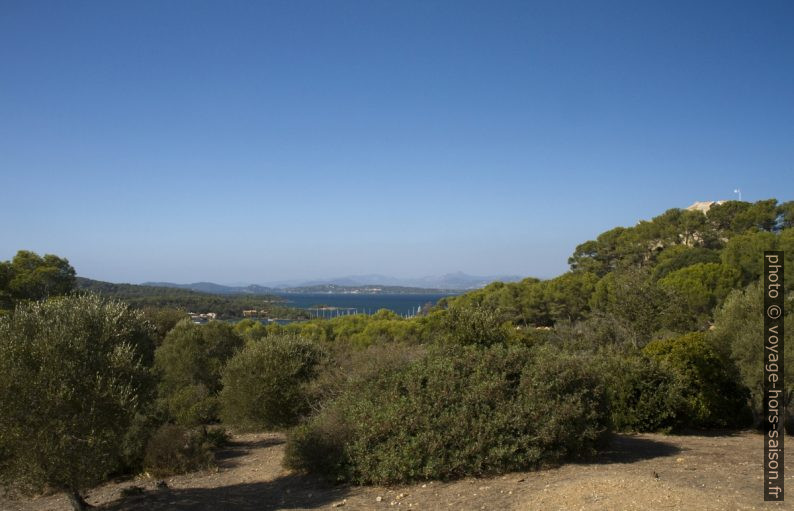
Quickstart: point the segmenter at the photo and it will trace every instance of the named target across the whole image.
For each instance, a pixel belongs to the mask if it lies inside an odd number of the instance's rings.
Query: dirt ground
[[[144,477],[105,484],[87,493],[87,501],[105,511],[171,511],[228,510],[251,511],[332,509],[349,510],[409,509],[416,510],[665,510],[794,509],[794,493],[787,504],[764,503],[762,499],[762,437],[753,431],[733,434],[672,436],[652,434],[614,436],[611,449],[590,462],[569,464],[553,469],[484,478],[472,478],[451,482],[431,482],[395,487],[357,487],[328,485],[314,478],[286,471],[280,466],[284,450],[284,436],[279,434],[237,435],[230,447],[219,453],[219,467],[214,470],[177,476],[166,480],[167,488],[156,488],[155,481]],[[0,509],[12,511],[50,510],[63,511],[70,509],[64,496],[52,495],[24,500],[0,500]],[[788,463],[786,485],[794,492],[794,465]],[[123,496],[121,490],[135,486],[142,488],[140,495]],[[787,448],[787,459],[791,460],[794,450]]]

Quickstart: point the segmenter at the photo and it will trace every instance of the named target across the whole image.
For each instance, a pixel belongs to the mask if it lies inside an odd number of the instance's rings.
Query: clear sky
[[[0,260],[23,248],[67,257],[81,275],[115,282],[170,281],[260,282],[369,273],[416,276],[453,272],[553,276],[567,270],[566,260],[576,245],[616,225],[628,225],[698,200],[731,199],[739,186],[745,200],[794,199],[794,1],[448,1],[156,1],[104,2],[3,0],[0,11]]]

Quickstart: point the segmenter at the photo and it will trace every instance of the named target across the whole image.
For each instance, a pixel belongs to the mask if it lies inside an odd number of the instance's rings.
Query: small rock
[[[345,506],[346,504],[346,499],[343,499],[345,500],[333,504],[332,507],[336,508]]]
[[[158,480],[155,485],[156,488],[161,490],[166,489],[168,489],[168,487],[167,483],[163,480]]]
[[[375,502],[382,502],[383,498],[382,496],[377,496],[375,500],[377,501]]]
[[[679,463],[686,461],[683,459],[685,458],[680,457],[676,459],[676,462]]]

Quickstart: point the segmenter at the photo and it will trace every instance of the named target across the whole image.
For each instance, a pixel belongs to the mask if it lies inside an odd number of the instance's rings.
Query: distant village
[[[193,323],[200,324],[206,323],[217,318],[217,314],[213,312],[203,313],[199,313],[187,312],[188,315]]]

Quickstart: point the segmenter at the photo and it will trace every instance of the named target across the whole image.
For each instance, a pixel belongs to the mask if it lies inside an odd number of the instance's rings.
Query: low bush
[[[453,304],[442,317],[441,323],[442,339],[451,344],[474,345],[485,347],[505,342],[510,336],[510,327],[505,323],[506,317],[503,311],[478,304],[464,305]]]
[[[213,444],[202,431],[189,429],[175,424],[165,424],[152,436],[148,443],[144,459],[144,469],[155,477],[163,477],[208,468],[214,464],[214,457],[212,451]]]
[[[763,412],[763,391],[765,354],[761,348],[760,334],[763,330],[764,306],[762,283],[758,281],[744,289],[734,290],[715,313],[715,328],[711,335],[715,345],[722,353],[731,358],[738,368],[742,383],[750,389],[753,409],[758,423],[762,422]],[[794,394],[794,343],[786,336],[782,357],[784,392],[786,399],[784,408],[787,418],[787,432],[794,433],[794,419],[794,409],[791,405],[791,399]],[[786,299],[785,307],[784,332],[790,335],[794,330],[794,294],[790,294]]]
[[[682,390],[681,394],[685,403],[685,417],[679,422],[680,426],[707,428],[711,427],[726,428],[746,427],[752,424],[752,412],[749,406],[750,392],[740,381],[739,371],[733,362],[716,348],[712,340],[704,333],[697,332],[674,338],[653,341],[643,349],[644,353],[673,375]]]
[[[188,319],[178,323],[170,330],[154,355],[155,367],[160,378],[158,386],[158,399],[162,409],[168,412],[172,420],[186,426],[217,422],[217,394],[222,387],[221,377],[223,369],[228,360],[244,346],[245,342],[232,326],[222,321],[212,321],[204,325],[193,324]]]
[[[318,365],[323,357],[323,351],[314,343],[290,336],[268,336],[267,338],[249,344],[229,361],[223,372],[223,388],[220,394],[221,414],[223,422],[247,429],[267,429],[294,425],[300,416],[309,411],[309,401],[305,384],[316,375]]]
[[[609,397],[611,422],[614,429],[620,431],[652,432],[657,431],[668,432],[684,425],[688,420],[683,388],[672,373],[663,369],[658,363],[639,353],[613,352],[602,352],[594,359],[594,363],[603,376]]]
[[[486,348],[453,345],[434,349],[424,357],[392,370],[375,374],[366,382],[354,386],[329,403],[306,423],[294,429],[289,436],[285,464],[292,468],[316,472],[335,480],[359,483],[389,484],[421,479],[443,479],[524,469],[592,453],[607,428],[608,416],[603,385],[582,359],[549,351],[499,345]]]
[[[218,397],[210,392],[204,384],[187,385],[158,400],[161,406],[175,423],[187,427],[208,424],[216,421],[218,416]]]
[[[391,342],[383,342],[371,344],[363,348],[356,346],[349,342],[330,343],[325,347],[327,355],[319,366],[316,377],[306,384],[311,408],[316,411],[329,401],[357,386],[367,385],[370,380],[379,374],[392,371],[405,366],[423,356],[426,350],[422,345]]]

